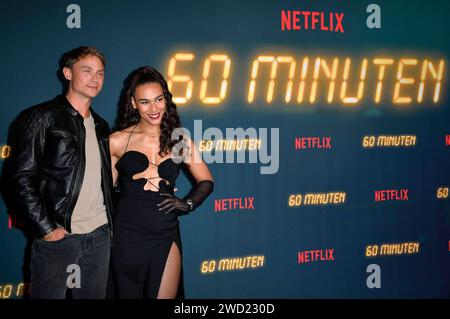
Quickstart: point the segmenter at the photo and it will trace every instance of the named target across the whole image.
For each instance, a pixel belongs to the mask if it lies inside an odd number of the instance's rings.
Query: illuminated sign
[[[418,254],[420,247],[420,242],[405,242],[403,243],[397,243],[376,245],[367,245],[365,255],[367,257],[386,256],[403,255],[407,255]]]
[[[201,152],[208,151],[216,150],[223,151],[232,151],[253,150],[257,150],[261,148],[262,143],[262,139],[252,138],[245,138],[247,139],[242,139],[226,140],[220,139],[212,141],[213,140],[203,140],[199,142],[198,150]]]
[[[3,145],[2,147],[1,145],[1,150],[0,157],[1,159],[5,159],[9,157],[10,155],[11,147],[8,145]]]
[[[381,135],[377,136],[364,136],[362,140],[362,144],[363,148],[382,147],[412,147],[416,145],[417,138],[416,135]]]
[[[447,199],[449,194],[449,187],[439,187],[437,190],[436,197],[439,199]]]
[[[218,261],[212,260],[203,261],[201,265],[201,273],[212,273],[216,271],[226,271],[241,270],[251,268],[260,268],[264,266],[265,260],[265,255],[255,255],[253,256],[238,257],[228,258],[223,258]]]
[[[6,284],[0,285],[0,299],[7,299],[12,298],[23,297],[24,295],[28,295],[30,294],[30,290],[31,284],[29,283],[20,283],[16,285],[12,284]]]
[[[295,194],[291,194],[288,199],[288,206],[292,207],[312,205],[322,205],[341,204],[345,203],[346,199],[346,192],[329,192],[327,193],[317,193]]]
[[[256,56],[250,64],[246,98],[249,104],[254,103],[258,94],[265,96],[265,104],[271,104],[276,96],[284,95],[284,103],[311,104],[317,103],[321,94],[327,104],[340,103],[347,107],[358,104],[366,98],[378,105],[382,101],[387,85],[391,93],[390,100],[393,104],[404,105],[415,103],[431,102],[437,104],[441,98],[442,84],[445,63],[443,59],[433,60],[426,58],[403,57],[395,59],[390,57],[363,57],[357,60],[347,57],[311,57],[307,56],[300,59],[291,55],[279,55],[268,54]],[[187,73],[178,69],[184,66],[192,64],[195,59],[195,54],[191,52],[177,52],[170,58],[167,72],[169,89],[173,92],[173,101],[179,105],[186,105],[195,94],[203,104],[210,106],[218,105],[224,102],[229,95],[231,78],[232,61],[228,54],[222,53],[209,54],[203,62],[200,85],[196,84],[192,73]],[[282,85],[279,74],[282,67],[288,72],[285,78],[286,85]],[[268,81],[263,81],[260,74],[264,71],[269,72]],[[213,64],[216,65],[214,80],[211,84]],[[369,73],[374,75],[373,79],[369,78]],[[217,88],[212,92],[211,87]]]

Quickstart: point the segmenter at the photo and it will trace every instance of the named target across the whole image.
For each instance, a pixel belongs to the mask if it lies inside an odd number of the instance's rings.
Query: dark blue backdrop
[[[437,188],[450,186],[449,162],[450,147],[445,145],[445,136],[450,134],[447,70],[449,49],[448,1],[91,1],[77,0],[81,10],[81,29],[69,29],[66,25],[68,1],[2,1],[0,5],[1,69],[0,84],[1,118],[0,135],[5,145],[9,124],[22,109],[51,98],[62,90],[56,76],[60,54],[78,45],[92,45],[100,49],[107,58],[106,80],[103,91],[94,101],[94,109],[113,125],[124,78],[140,65],[153,65],[166,76],[170,58],[177,52],[191,52],[196,56],[192,63],[179,64],[179,73],[190,74],[195,84],[192,99],[178,108],[184,126],[192,131],[195,119],[202,119],[203,128],[218,127],[225,133],[226,128],[279,128],[279,171],[271,175],[260,175],[260,163],[213,163],[209,165],[216,182],[215,191],[202,207],[190,215],[181,218],[186,296],[190,298],[368,298],[450,297],[450,200],[437,198]],[[366,91],[361,102],[349,108],[338,101],[340,85],[336,86],[335,103],[325,103],[326,82],[319,82],[318,99],[314,104],[306,103],[284,102],[284,83],[281,79],[272,103],[265,102],[263,78],[258,80],[257,99],[252,103],[246,102],[252,61],[259,55],[293,56],[297,62],[294,90],[298,88],[299,68],[304,57],[308,55],[311,64],[318,55],[329,60],[338,56],[341,69],[347,56],[358,66],[363,57],[369,59]],[[445,62],[440,99],[434,104],[430,97],[433,86],[429,73],[424,101],[418,105],[414,90],[404,89],[414,100],[406,106],[392,103],[392,95],[399,58],[415,58],[420,63],[406,72],[418,82],[423,59]],[[16,288],[24,280],[22,273],[25,239],[20,231],[9,227],[5,205],[0,202],[0,299],[17,297]],[[232,62],[227,98],[217,106],[208,107],[198,98],[204,60],[212,53],[227,54]],[[305,10],[344,13],[344,33],[310,30],[281,32],[280,10]],[[203,261],[264,254],[264,266],[230,271],[200,272]],[[289,207],[289,195],[341,191],[346,193],[346,202],[339,205]],[[369,135],[403,135],[417,135],[417,144],[413,147],[367,149],[362,147],[362,137]],[[415,254],[367,257],[366,248],[369,244],[418,242],[421,248]],[[395,61],[385,75],[385,92],[379,105],[374,103],[374,90],[377,71],[371,62],[376,57],[390,57]],[[214,211],[215,199],[254,197],[254,210]],[[332,149],[295,150],[295,137],[332,136]],[[374,202],[374,191],[383,189],[409,189],[409,201]],[[334,260],[298,263],[298,251],[334,249]],[[373,2],[381,6],[382,29],[368,29],[366,7]],[[381,288],[369,289],[366,283],[369,264],[378,264],[381,270]],[[177,183],[181,195],[189,190],[188,180],[181,175]],[[355,93],[357,71],[353,70],[349,84]],[[288,73],[280,66],[280,79]],[[307,86],[313,81],[308,73]]]

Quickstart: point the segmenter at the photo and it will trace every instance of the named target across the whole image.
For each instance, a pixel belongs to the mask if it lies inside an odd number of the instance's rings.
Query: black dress
[[[118,179],[120,190],[120,195],[115,207],[114,222],[114,233],[111,257],[111,267],[115,298],[156,298],[158,293],[161,280],[169,252],[174,242],[177,246],[182,256],[182,248],[179,227],[178,216],[172,212],[165,214],[158,211],[157,204],[167,198],[160,195],[162,193],[174,194],[174,185],[180,169],[180,164],[175,163],[170,157],[158,165],[151,163],[146,155],[140,152],[131,150],[125,152],[116,165],[119,174]],[[152,181],[144,178],[134,180],[133,176],[146,170],[150,164],[157,167],[157,174],[163,179],[159,181],[159,191],[144,190],[145,183]],[[183,277],[181,270],[178,298],[184,298]]]

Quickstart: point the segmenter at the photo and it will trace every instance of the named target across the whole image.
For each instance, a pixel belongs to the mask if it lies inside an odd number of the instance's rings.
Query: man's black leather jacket
[[[10,175],[12,179],[14,201],[20,215],[24,215],[34,229],[36,236],[40,238],[49,233],[57,227],[62,225],[70,234],[71,230],[71,216],[79,195],[85,171],[85,130],[82,116],[74,109],[65,96],[59,96],[54,99],[24,110],[14,122],[11,132],[11,140]],[[101,160],[102,191],[107,212],[109,225],[112,232],[112,179],[109,146],[109,137],[110,131],[108,123],[95,113],[91,107],[90,111],[94,119]]]

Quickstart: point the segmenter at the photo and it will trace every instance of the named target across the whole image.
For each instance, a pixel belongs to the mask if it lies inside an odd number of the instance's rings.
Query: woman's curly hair
[[[161,85],[166,105],[166,108],[160,125],[161,133],[159,141],[160,143],[160,148],[159,155],[162,157],[172,151],[173,146],[180,141],[171,140],[171,135],[174,129],[181,127],[181,124],[177,110],[176,104],[172,102],[172,95],[169,90],[167,83],[163,76],[156,70],[149,66],[142,66],[132,72],[125,81],[125,86],[122,92],[119,104],[117,129],[122,130],[138,123],[140,119],[138,111],[133,108],[132,101],[137,87],[146,83],[158,83]]]

